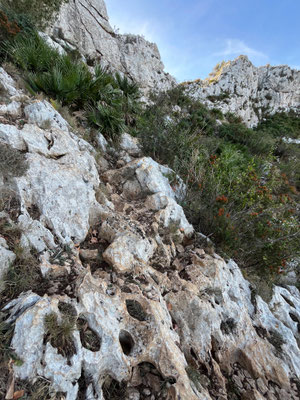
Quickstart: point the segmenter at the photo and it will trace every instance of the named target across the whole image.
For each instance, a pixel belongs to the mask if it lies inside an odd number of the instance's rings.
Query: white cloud
[[[255,58],[259,60],[265,60],[269,57],[268,56],[262,52],[261,52],[250,47],[245,43],[241,40],[237,39],[226,39],[222,50],[217,52],[212,55],[217,56],[222,56],[224,57],[237,56],[242,54],[251,57]]]

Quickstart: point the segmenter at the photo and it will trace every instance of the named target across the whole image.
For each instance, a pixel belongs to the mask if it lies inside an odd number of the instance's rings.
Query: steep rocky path
[[[14,213],[5,208],[0,215],[1,219],[13,220],[20,230],[20,243],[26,250],[35,249],[45,285],[34,291],[27,291],[4,306],[5,321],[14,327],[11,347],[22,362],[13,366],[15,379],[30,380],[41,377],[49,381],[61,399],[192,400],[278,399],[295,400],[300,398],[300,352],[299,348],[300,292],[293,286],[275,287],[268,305],[244,278],[238,266],[232,261],[226,262],[209,247],[203,235],[194,232],[178,202],[184,194],[184,184],[177,178],[177,186],[171,186],[167,177],[173,175],[171,170],[142,155],[137,141],[125,134],[118,150],[111,148],[99,133],[98,140],[102,147],[100,155],[86,142],[74,134],[68,124],[48,102],[30,99],[21,92],[8,74],[1,68],[2,93],[0,144],[18,150],[28,162],[28,169],[20,176],[0,175],[0,191],[13,193],[16,205]],[[16,257],[4,234],[0,238],[1,277]],[[64,336],[54,337],[48,327],[50,316],[60,327],[64,322],[72,325],[68,342],[64,343]]]

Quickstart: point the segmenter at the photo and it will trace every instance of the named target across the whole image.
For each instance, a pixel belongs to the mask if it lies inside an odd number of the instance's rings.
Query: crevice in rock
[[[96,352],[100,350],[101,346],[101,340],[95,332],[89,327],[88,323],[84,317],[80,316],[77,320],[77,326],[78,330],[79,330],[81,343],[83,347],[93,352]]]
[[[147,317],[147,315],[144,310],[140,303],[137,301],[132,299],[128,299],[127,298],[126,303],[127,310],[131,317],[132,317],[137,320],[142,321],[146,321]]]
[[[31,206],[27,208],[27,211],[32,219],[35,220],[39,220],[41,216],[41,213],[37,205],[36,204],[32,204]]]
[[[290,312],[289,314],[291,319],[295,322],[299,323],[299,318],[294,314]]]
[[[89,30],[87,28],[82,19],[80,15],[81,15],[80,11],[79,11],[77,6],[75,1],[74,4],[74,5],[77,11],[77,16],[78,14],[81,23],[84,28],[89,35],[93,43],[94,47],[98,54],[100,54],[102,57],[103,55],[97,48],[95,44],[93,36]]]
[[[232,333],[232,334],[236,333],[236,329],[237,325],[236,321],[232,318],[228,318],[228,319],[222,321],[220,327],[220,328],[223,333],[228,335]]]
[[[282,294],[280,294],[283,299],[284,299],[286,303],[290,305],[291,307],[295,308],[295,307],[294,303],[287,298],[287,297]]]
[[[167,399],[169,390],[172,385],[176,383],[176,378],[172,376],[164,377],[159,371],[152,363],[146,362],[141,362],[138,366],[139,375],[141,379],[142,383],[138,387],[139,391],[142,395],[141,399],[149,399],[153,396],[152,398],[157,399]]]
[[[114,37],[114,35],[103,26],[91,12],[87,7],[80,2],[79,3],[91,16],[96,22],[99,27],[101,28],[107,33],[111,36]],[[89,33],[91,36],[92,40],[95,46],[94,39],[90,33],[89,31]],[[96,46],[95,49],[97,50]]]
[[[127,383],[125,382],[119,382],[115,379],[110,376],[107,376],[102,386],[103,395],[105,400],[124,400],[124,395],[127,387]]]
[[[124,330],[121,330],[119,334],[119,341],[123,351],[125,355],[129,356],[131,354],[134,347],[134,341],[130,333]]]

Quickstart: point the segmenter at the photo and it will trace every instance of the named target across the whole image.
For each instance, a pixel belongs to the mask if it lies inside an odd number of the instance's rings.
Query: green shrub
[[[24,34],[31,33],[33,29],[33,25],[32,24],[26,15],[16,12],[15,8],[8,5],[8,3],[2,0],[0,4],[0,38],[1,46],[2,48],[3,43],[9,42],[14,40],[14,39],[19,33]],[[5,54],[5,53],[0,47],[1,54],[2,58]]]
[[[27,72],[41,72],[48,71],[52,66],[56,64],[60,57],[58,52],[47,45],[47,43],[36,33],[32,33],[28,35],[18,35],[13,42],[8,43],[4,46],[6,51],[13,63],[23,70]]]
[[[277,113],[273,115],[268,117],[266,120],[261,122],[254,130],[263,134],[267,134],[272,136],[276,138],[288,137],[296,139],[300,137],[300,121],[299,114],[292,111],[288,113]]]
[[[139,101],[141,96],[140,91],[137,84],[129,80],[126,76],[122,76],[116,72],[115,77],[118,88],[122,91],[122,109],[124,116],[126,126],[134,126],[137,115],[141,110],[140,108]]]
[[[43,28],[50,23],[55,16],[58,11],[63,3],[66,3],[70,0],[2,0],[2,4],[4,4],[8,9],[13,10],[16,15],[24,16],[34,24],[38,28]]]
[[[114,103],[110,101],[111,105],[100,101],[95,104],[95,106],[89,108],[88,119],[92,125],[98,127],[103,135],[108,139],[113,141],[117,143],[120,137],[125,130],[125,125],[123,116],[118,99],[116,99]]]
[[[224,138],[228,141],[244,146],[244,149],[254,154],[268,154],[274,149],[275,145],[275,141],[270,134],[266,132],[262,135],[261,133],[248,128],[241,123],[232,123],[224,124],[220,127],[218,133],[220,137]]]
[[[37,92],[44,92],[49,96],[58,100],[64,105],[75,105],[79,108],[83,107],[84,104],[89,95],[89,90],[93,79],[86,65],[80,61],[74,62],[70,56],[66,55],[58,57],[57,61],[45,71],[32,73],[28,75],[28,81],[32,89]]]
[[[223,255],[234,258],[242,267],[252,268],[272,279],[279,273],[283,273],[289,261],[299,254],[299,217],[297,209],[299,194],[293,184],[299,174],[294,170],[297,164],[294,147],[280,142],[281,147],[285,146],[284,151],[294,155],[292,159],[282,157],[278,160],[274,157],[279,149],[278,140],[272,132],[248,129],[234,115],[226,115],[227,122],[220,126],[215,123],[216,113],[207,109],[196,101],[185,98],[184,92],[176,89],[152,99],[154,103],[147,107],[139,119],[136,133],[141,139],[145,152],[159,161],[167,164],[179,174],[187,184],[187,195],[183,203],[186,214],[197,230],[209,236]],[[289,174],[283,173],[285,168],[290,170]],[[177,101],[182,105],[176,108]]]

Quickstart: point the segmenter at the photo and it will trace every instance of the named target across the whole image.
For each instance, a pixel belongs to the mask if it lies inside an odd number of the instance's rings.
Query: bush
[[[291,178],[296,179],[295,167],[296,163],[295,156],[289,163],[287,159],[273,157],[278,149],[278,140],[271,131],[252,130],[244,126],[238,119],[231,115],[226,116],[227,122],[220,126],[215,123],[216,116],[220,119],[219,113],[207,109],[196,101],[186,98],[183,92],[176,89],[152,99],[153,103],[141,114],[136,132],[141,139],[145,152],[159,161],[167,164],[187,182],[187,195],[183,204],[186,214],[197,230],[210,237],[224,256],[234,258],[241,267],[251,268],[272,278],[284,272],[289,261],[299,255],[299,217],[297,209],[299,194],[296,187],[292,186]],[[283,173],[284,167],[294,169],[288,175]],[[294,154],[295,150],[285,148],[284,151],[290,151]]]
[[[38,34],[34,34],[17,37],[13,42],[6,45],[6,50],[13,62],[26,72],[25,76],[30,87],[33,92],[43,92],[60,102],[63,106],[71,106],[73,111],[85,109],[87,119],[93,126],[98,127],[107,138],[116,141],[124,131],[126,122],[129,126],[134,124],[134,119],[138,109],[139,90],[135,84],[117,74],[116,77],[100,66],[96,66],[94,76],[89,70],[86,64],[70,55],[60,55],[57,51],[50,48]]]
[[[240,145],[244,147],[244,151],[248,151],[253,154],[269,154],[274,149],[275,145],[275,141],[270,134],[266,132],[262,135],[261,133],[248,128],[241,123],[233,122],[235,123],[230,123],[224,124],[220,127],[219,132],[219,136],[226,139],[226,140]]]
[[[87,67],[83,62],[79,61],[74,62],[70,56],[66,55],[64,56],[58,57],[56,64],[55,62],[45,71],[32,73],[28,75],[28,81],[32,89],[37,92],[44,92],[49,96],[56,99],[62,103],[62,105],[74,105],[78,108],[82,108],[90,93],[90,87],[93,79]]]
[[[263,134],[267,134],[272,136],[276,138],[288,137],[296,139],[300,137],[300,121],[299,114],[293,111],[287,113],[277,113],[273,115],[268,117],[265,121],[261,122],[254,130]]]
[[[117,143],[120,137],[125,130],[125,125],[122,112],[120,106],[118,99],[114,99],[116,100],[110,104],[101,101],[97,102],[95,106],[89,108],[88,117],[91,124],[99,128],[102,134],[108,139],[113,141]]]
[[[53,19],[63,3],[66,3],[70,0],[9,0],[3,1],[2,2],[8,10],[13,10],[16,15],[24,16],[34,24],[38,28],[45,28]]]
[[[13,250],[17,256],[15,261],[4,275],[3,280],[5,286],[5,290],[1,296],[0,300],[0,304],[3,304],[19,296],[23,292],[30,290],[36,293],[43,295],[49,285],[48,281],[42,278],[39,268],[39,264],[36,256],[33,252],[29,254],[25,252],[18,244],[18,241],[15,241]]]
[[[122,109],[124,116],[126,126],[134,126],[135,124],[137,115],[139,111],[141,111],[140,107],[139,102],[141,96],[140,91],[136,83],[132,82],[125,76],[122,77],[119,73],[115,73],[115,77],[118,88],[122,91]]]

